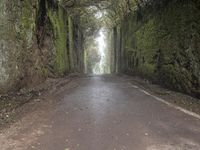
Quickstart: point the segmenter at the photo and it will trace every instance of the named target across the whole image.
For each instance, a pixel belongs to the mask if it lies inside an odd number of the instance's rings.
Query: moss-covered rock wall
[[[0,91],[4,91],[8,89],[14,89],[19,87],[25,85],[25,76],[29,74],[34,71],[35,81],[40,78],[40,76],[37,70],[38,64],[40,62],[40,58],[30,57],[32,55],[36,55],[40,52],[37,50],[33,51],[35,48],[34,42],[36,37],[34,35],[36,30],[35,25],[35,21],[38,3],[37,1],[27,0],[22,1],[14,0],[1,0],[0,5],[0,45]],[[25,66],[25,62],[27,65]],[[28,66],[32,66],[31,68]]]
[[[82,45],[83,40],[82,39],[83,37],[78,25],[75,29],[76,22],[68,15],[66,10],[59,5],[59,1],[53,0],[5,0],[1,0],[0,3],[0,70],[0,93],[6,92],[10,90],[16,90],[27,86],[31,86],[43,81],[46,78],[50,76],[62,76],[72,72],[81,72],[83,67],[81,66],[83,58],[83,50],[81,46],[76,49],[74,45]],[[74,35],[78,34],[77,42],[74,36]]]
[[[121,62],[122,67],[122,71],[132,73],[149,79],[155,82],[158,82],[166,87],[200,97],[200,2],[192,0],[180,0],[182,1],[173,0],[169,1],[164,1],[158,5],[146,6],[137,10],[126,17],[119,26],[122,30],[116,35],[121,36],[121,53],[118,57],[122,57],[123,62]]]
[[[46,22],[42,28],[45,28],[44,35],[48,37],[50,34],[52,37],[52,42],[54,46],[54,54],[55,58],[51,58],[51,62],[53,59],[53,69],[56,74],[61,75],[65,75],[72,72],[82,72],[83,70],[83,60],[84,56],[83,47],[83,35],[80,29],[77,21],[73,20],[66,10],[66,9],[59,5],[59,3],[54,4],[52,8],[52,3],[49,2],[53,0],[48,0],[46,3]],[[45,37],[44,40],[46,39]]]

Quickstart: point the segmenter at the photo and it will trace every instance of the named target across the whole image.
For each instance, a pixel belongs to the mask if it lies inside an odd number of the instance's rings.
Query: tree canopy
[[[144,3],[152,0],[59,0],[60,5],[66,9],[76,20],[80,22],[80,25],[86,36],[91,35],[97,33],[96,31],[102,26],[106,26],[109,28],[114,26],[120,22],[123,18],[125,16],[129,13],[134,10],[141,5],[144,5]]]

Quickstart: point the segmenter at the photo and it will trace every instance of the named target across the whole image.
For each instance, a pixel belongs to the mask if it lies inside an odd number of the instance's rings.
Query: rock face
[[[118,40],[114,43],[120,43],[120,47],[117,62],[119,71],[127,72],[139,75],[161,84],[169,88],[189,94],[200,97],[200,3],[196,1],[186,1],[188,0],[181,1],[171,0],[169,1],[165,0],[165,1],[141,7],[133,13],[128,15],[119,26],[114,29],[114,33]]]
[[[0,48],[0,87],[1,91],[5,91],[5,90],[14,88],[14,87],[22,85],[25,78],[26,73],[28,73],[25,67],[29,68],[28,64],[29,65],[33,65],[32,69],[37,66],[36,62],[40,63],[39,62],[39,58],[33,60],[32,55],[39,52],[37,50],[33,52],[34,47],[34,43],[35,37],[34,38],[36,11],[37,1],[26,0],[24,1],[12,0],[14,1],[8,0],[2,0],[0,3],[0,21],[1,19],[0,26],[0,33],[1,37],[0,42],[1,47]],[[28,61],[27,67],[23,65]],[[29,58],[25,59],[28,54]],[[37,72],[35,72],[35,76],[37,76]],[[34,61],[34,64],[31,63]]]
[[[16,90],[26,86],[31,86],[42,81],[49,76],[58,76],[65,75],[71,72],[81,72],[83,68],[82,64],[83,52],[82,46],[83,36],[77,24],[70,17],[64,9],[59,6],[57,1],[53,0],[25,0],[21,1],[17,0],[1,0],[0,3],[0,70],[0,94],[12,90]],[[80,60],[74,62],[73,59]],[[77,44],[81,46],[76,47]]]

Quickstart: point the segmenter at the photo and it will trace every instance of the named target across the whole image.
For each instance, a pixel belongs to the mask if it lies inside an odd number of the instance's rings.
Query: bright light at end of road
[[[100,61],[96,66],[93,71],[95,75],[96,74],[102,74],[104,73],[104,69],[106,61],[106,55],[105,57],[106,53],[106,39],[105,30],[102,28],[101,30],[100,28],[99,35],[96,39],[97,44],[98,48],[98,52],[100,56],[101,60],[100,58]]]

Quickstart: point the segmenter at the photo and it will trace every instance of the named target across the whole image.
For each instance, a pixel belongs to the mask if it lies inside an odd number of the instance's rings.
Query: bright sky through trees
[[[95,40],[96,40],[97,44],[98,52],[100,56],[100,62],[96,64],[96,65],[93,71],[95,75],[96,74],[103,74],[105,69],[104,68],[106,64],[105,65],[106,61],[106,55],[105,57],[106,53],[106,38],[105,31],[102,27],[99,32],[99,34]]]

